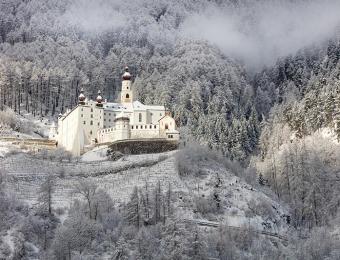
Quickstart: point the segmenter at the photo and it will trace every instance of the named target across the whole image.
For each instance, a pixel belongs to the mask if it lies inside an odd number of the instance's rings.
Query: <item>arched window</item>
[[[139,122],[142,122],[142,113],[139,113]]]
[[[168,130],[169,128],[168,124],[165,124],[165,129]]]
[[[129,94],[126,94],[126,98],[129,98]]]

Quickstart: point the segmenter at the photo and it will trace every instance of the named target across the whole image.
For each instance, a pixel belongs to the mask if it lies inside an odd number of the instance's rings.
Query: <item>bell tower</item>
[[[122,82],[121,99],[121,103],[132,103],[133,101],[133,95],[131,87],[131,75],[129,72],[129,68],[127,67],[125,67],[125,71],[122,77]]]

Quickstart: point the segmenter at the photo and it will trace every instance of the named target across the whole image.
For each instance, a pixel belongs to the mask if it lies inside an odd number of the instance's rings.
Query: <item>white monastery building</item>
[[[171,115],[171,113],[166,110],[164,106],[145,105],[138,101],[134,101],[132,88],[131,75],[127,66],[122,77],[122,86],[120,98],[120,103],[112,103],[103,100],[100,91],[98,91],[98,96],[95,101],[86,98],[82,89],[79,98],[78,105],[64,114],[59,116],[57,127],[53,125],[50,134],[50,138],[56,140],[58,145],[77,156],[84,152],[84,148],[90,145],[113,142],[118,140],[141,139],[154,139],[179,140],[179,133],[176,129],[175,121]]]

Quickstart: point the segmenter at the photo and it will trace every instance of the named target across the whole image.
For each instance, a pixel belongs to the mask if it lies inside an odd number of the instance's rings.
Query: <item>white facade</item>
[[[58,122],[58,129],[56,138],[58,145],[73,153],[75,155],[80,155],[84,150],[85,146],[97,143],[108,143],[120,140],[130,139],[153,138],[164,138],[172,140],[179,140],[179,133],[176,129],[175,121],[167,111],[164,106],[159,106],[145,105],[138,101],[133,101],[133,94],[131,80],[131,76],[127,68],[123,76],[121,98],[121,103],[104,102],[99,92],[96,101],[86,100],[82,90],[79,99],[79,104],[73,109],[60,116]]]

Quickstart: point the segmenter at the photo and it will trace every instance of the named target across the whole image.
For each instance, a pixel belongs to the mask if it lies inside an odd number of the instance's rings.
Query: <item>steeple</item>
[[[86,98],[84,94],[84,90],[83,87],[80,91],[80,94],[78,98],[78,104],[81,105],[85,105],[85,100]]]
[[[125,67],[125,71],[122,77],[122,82],[121,99],[121,103],[132,103],[133,99],[133,93],[131,87],[131,79],[132,77],[129,71],[129,67]]]

